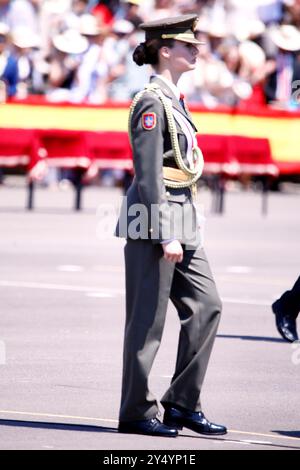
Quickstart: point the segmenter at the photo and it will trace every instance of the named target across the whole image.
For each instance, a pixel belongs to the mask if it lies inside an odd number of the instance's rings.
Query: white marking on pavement
[[[256,436],[272,438],[280,439],[297,440],[299,443],[300,445],[300,441],[299,437],[286,436],[280,435],[276,435],[263,433],[259,433],[246,431],[230,430],[231,434],[232,433],[247,435]]]
[[[90,293],[89,292],[93,293],[97,292],[98,286],[81,286],[73,285],[55,284],[47,283],[25,282],[0,280],[0,287],[10,287],[36,289],[55,290]],[[122,289],[102,289],[98,293],[112,295],[123,295],[125,291]]]
[[[95,298],[113,298],[114,296],[113,294],[107,293],[97,292],[94,292],[90,293],[86,293],[87,298],[88,297]]]
[[[6,414],[19,415],[28,416],[32,416],[48,418],[64,418],[80,420],[94,421],[107,422],[114,423],[118,423],[118,420],[90,417],[85,417],[69,415],[52,414],[44,413],[28,412],[20,411],[0,410],[0,415],[1,413]]]
[[[239,278],[231,274],[225,275],[220,274],[216,274],[215,277],[218,282],[227,282],[231,283],[234,282],[239,284],[243,284],[250,285],[248,284],[259,285],[271,285],[273,288],[276,284],[276,286],[280,286],[280,288],[283,288],[284,284],[285,284],[283,279],[270,278],[255,276],[257,277],[249,277],[251,276],[244,277],[240,276]]]
[[[106,272],[121,273],[125,273],[125,268],[121,266],[109,266],[97,265],[92,268],[92,269],[97,272],[101,272],[105,271]]]
[[[242,440],[241,442],[252,444],[259,444],[270,445],[273,443],[268,441],[252,440]]]
[[[118,420],[105,418],[87,417],[69,415],[53,414],[44,413],[30,412],[10,410],[0,410],[0,414],[7,414],[16,415],[41,417],[46,418],[55,418],[83,420],[92,421],[106,422],[111,423],[118,423]],[[251,436],[263,437],[267,437],[272,439],[285,440],[296,440],[300,443],[299,437],[286,436],[273,434],[268,434],[252,432],[243,431],[235,430],[228,429],[228,433],[232,433]],[[240,441],[248,444],[255,443],[255,441],[244,440]],[[268,444],[264,441],[256,441],[257,443],[261,443]]]
[[[85,269],[81,266],[77,265],[60,265],[62,266],[58,266],[57,269],[58,271],[67,272],[81,272]]]
[[[243,304],[261,306],[269,306],[272,304],[273,300],[262,300],[260,301],[248,299],[244,299],[225,297],[221,297],[222,301],[226,303],[230,303]]]
[[[108,296],[125,295],[125,289],[113,289],[111,288],[98,290],[98,286],[85,286],[58,284],[15,281],[0,280],[0,287],[24,288],[33,289],[58,290],[64,291],[81,292],[91,294],[93,297],[96,293],[98,297]],[[270,306],[274,299],[256,301],[256,300],[236,298],[222,297],[222,301],[228,303],[245,304],[259,306]]]
[[[247,274],[253,271],[253,270],[251,267],[247,266],[228,266],[226,269],[227,272],[237,274]]]
[[[238,445],[242,444],[249,445],[249,443],[245,441],[235,440],[237,441],[231,440],[229,440],[225,439],[227,440],[223,439],[225,440],[221,441],[224,444],[234,444]]]

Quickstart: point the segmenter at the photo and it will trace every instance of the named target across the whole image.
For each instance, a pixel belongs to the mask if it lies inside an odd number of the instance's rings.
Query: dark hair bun
[[[147,59],[146,58],[147,54],[146,50],[146,46],[145,43],[140,43],[136,48],[133,53],[133,59],[135,63],[139,66],[141,66],[145,64]]]

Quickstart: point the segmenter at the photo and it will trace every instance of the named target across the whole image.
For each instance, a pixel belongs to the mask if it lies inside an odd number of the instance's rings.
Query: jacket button
[[[153,233],[153,228],[150,228],[149,231],[151,233]]]

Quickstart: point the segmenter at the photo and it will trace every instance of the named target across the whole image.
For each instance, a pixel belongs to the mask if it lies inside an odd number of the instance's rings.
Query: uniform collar
[[[172,104],[174,108],[178,111],[188,120],[196,132],[197,130],[194,124],[191,116],[188,111],[184,111],[179,101],[180,97],[180,92],[176,85],[174,85],[171,81],[160,75],[152,75],[150,81],[155,83],[159,85],[164,94],[172,100]]]
[[[166,84],[178,100],[180,99],[180,95],[181,95],[180,91],[176,85],[171,81],[162,75],[160,74],[156,74],[151,77],[151,78],[153,77],[158,78]]]

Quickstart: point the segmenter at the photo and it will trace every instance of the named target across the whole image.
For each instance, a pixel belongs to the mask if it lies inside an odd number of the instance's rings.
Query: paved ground
[[[260,212],[261,200],[258,194],[231,191],[227,196],[226,213],[223,217],[210,214],[210,193],[200,191],[200,200],[206,212],[206,248],[224,304],[224,310],[202,397],[205,412],[210,419],[228,425],[229,435],[216,439],[206,438],[186,430],[175,440],[123,435],[116,433],[120,388],[124,303],[123,241],[107,236],[120,198],[120,190],[91,188],[85,190],[83,200],[84,209],[80,214],[72,211],[73,191],[39,189],[36,195],[36,210],[30,214],[24,210],[25,190],[21,185],[10,184],[9,178],[6,185],[0,186],[0,363],[0,449],[196,449],[300,449],[299,391],[300,387],[300,345],[290,345],[279,338],[270,309],[272,300],[291,285],[299,274],[300,258],[299,241],[300,225],[299,210],[300,194],[293,190],[283,194],[271,194],[269,201],[269,215],[263,219]],[[163,341],[151,377],[152,389],[159,398],[168,385],[173,370],[179,326],[174,309],[170,306]]]

